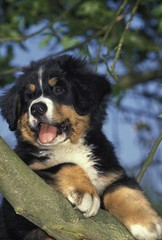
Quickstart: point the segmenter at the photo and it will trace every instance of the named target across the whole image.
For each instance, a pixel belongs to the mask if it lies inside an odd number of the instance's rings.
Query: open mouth
[[[63,134],[67,136],[68,133],[70,128],[70,125],[68,121],[64,121],[63,123],[56,124],[54,125],[43,122],[41,122],[39,123],[34,131],[35,131],[38,137],[40,143],[43,144],[49,144],[54,142],[59,135],[61,137]]]
[[[39,137],[39,141],[44,144],[50,143],[51,142],[55,140],[57,136],[57,127],[43,123],[40,123],[40,128],[38,136]]]

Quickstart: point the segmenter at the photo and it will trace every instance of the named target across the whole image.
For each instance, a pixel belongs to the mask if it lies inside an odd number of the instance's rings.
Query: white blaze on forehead
[[[28,114],[29,112],[29,122],[32,127],[35,127],[36,126],[38,121],[37,118],[34,117],[31,112],[31,107],[32,109],[33,104],[41,102],[45,104],[47,107],[47,113],[46,111],[45,116],[49,121],[49,123],[52,119],[52,116],[54,108],[52,100],[48,99],[50,98],[44,97],[43,88],[43,75],[44,67],[42,66],[40,66],[38,70],[38,83],[41,90],[41,96],[32,101],[29,107]]]
[[[35,127],[37,124],[37,120],[31,113],[31,109],[33,105],[33,104],[41,102],[45,104],[47,107],[47,112],[45,113],[45,117],[50,121],[48,122],[52,121],[52,118],[54,109],[54,105],[52,101],[53,100],[48,99],[50,98],[44,97],[42,94],[40,97],[32,101],[29,107],[29,122],[32,127]]]
[[[44,71],[43,66],[40,66],[39,70],[38,71],[38,78],[39,84],[42,92],[43,94],[43,85],[42,81],[43,77],[42,79],[43,73],[43,69]]]

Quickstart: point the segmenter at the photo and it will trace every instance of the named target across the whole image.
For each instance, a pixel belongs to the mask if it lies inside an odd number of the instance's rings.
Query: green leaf
[[[73,46],[74,45],[79,43],[78,39],[76,38],[72,38],[68,36],[64,36],[61,40],[61,44],[62,44],[64,48],[68,48]]]
[[[158,4],[153,10],[154,11],[152,11],[154,16],[157,17],[158,16],[162,16],[162,4]]]
[[[162,113],[158,116],[161,118],[162,118]]]
[[[52,36],[50,35],[46,35],[48,36],[44,37],[42,41],[40,42],[39,47],[42,48],[49,44],[49,43],[52,39]]]

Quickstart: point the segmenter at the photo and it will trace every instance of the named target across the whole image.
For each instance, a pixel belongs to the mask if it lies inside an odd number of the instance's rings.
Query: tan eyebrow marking
[[[57,79],[55,78],[51,78],[53,79],[48,80],[48,84],[52,87],[54,87],[56,85],[57,81]]]
[[[28,87],[31,92],[34,93],[36,89],[36,86],[33,84],[29,84]]]

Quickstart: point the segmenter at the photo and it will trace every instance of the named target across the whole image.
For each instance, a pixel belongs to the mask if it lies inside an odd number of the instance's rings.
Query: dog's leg
[[[71,164],[70,165],[64,166],[53,176],[54,181],[53,188],[60,192],[77,208],[83,213],[85,217],[90,217],[96,215],[100,207],[100,199],[97,193],[95,188],[91,182],[89,178],[82,168],[77,165]]]
[[[158,215],[153,209],[148,201],[142,192],[138,187],[138,185],[134,188],[125,184],[118,183],[112,187],[108,187],[103,197],[104,207],[125,225],[129,231],[133,234],[136,239],[141,240],[149,240],[162,239],[162,219]]]

